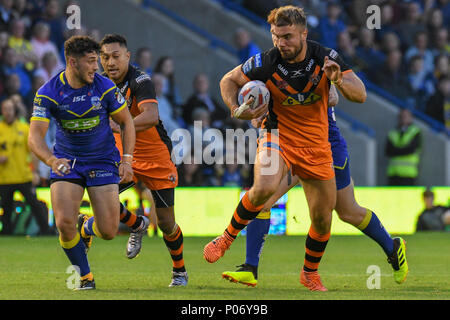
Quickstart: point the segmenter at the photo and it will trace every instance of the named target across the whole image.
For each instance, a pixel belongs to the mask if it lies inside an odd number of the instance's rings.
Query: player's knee
[[[115,232],[100,232],[101,236],[102,239],[105,240],[112,240],[115,236]]]
[[[71,233],[75,228],[76,230],[74,223],[72,219],[62,218],[56,220],[56,226],[60,233],[63,234]]]
[[[318,207],[320,208],[312,208],[311,213],[311,219],[315,230],[321,234],[325,234],[329,232],[331,228],[332,214],[332,208],[322,207]]]
[[[103,226],[101,227],[97,227],[97,231],[100,235],[101,239],[106,240],[112,240],[115,236],[117,232],[117,226],[116,228],[113,226]]]
[[[354,224],[363,219],[365,215],[366,211],[366,209],[359,206],[356,202],[356,201],[351,202],[353,203],[341,204],[343,203],[338,203],[335,208],[337,213],[340,220],[347,223]]]
[[[174,223],[170,221],[166,220],[158,220],[158,226],[161,231],[165,234],[169,234],[172,233],[174,225]]]
[[[276,191],[276,186],[268,185],[258,185],[252,187],[251,197],[251,201],[253,205],[258,206],[263,204],[267,202],[270,198]]]
[[[317,232],[320,234],[325,234],[329,232],[330,232],[331,226],[331,215],[330,213],[330,217],[321,216],[319,215],[317,216],[312,218],[312,224],[316,232]]]

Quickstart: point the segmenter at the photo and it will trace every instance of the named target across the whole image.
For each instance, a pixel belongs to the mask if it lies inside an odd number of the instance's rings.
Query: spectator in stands
[[[66,21],[65,16],[63,17],[60,12],[60,7],[59,0],[47,0],[45,6],[41,21],[47,24],[50,28],[50,40],[57,48],[61,48],[64,43],[64,31],[66,28]]]
[[[443,19],[444,23],[447,28],[450,27],[450,1],[446,0],[437,0],[436,3],[436,7],[437,7],[442,10],[443,14]]]
[[[450,55],[448,55],[442,54],[444,55],[439,55],[435,57],[435,61],[434,63],[435,67],[433,75],[437,79],[444,75],[449,75],[450,73]],[[437,80],[436,83],[437,85]]]
[[[31,5],[30,5],[29,1],[25,0],[14,0],[13,10],[17,18],[20,18],[24,23],[27,29],[31,27],[32,23],[32,20],[29,14],[30,14],[30,10],[29,9]]]
[[[34,55],[31,44],[25,37],[26,26],[22,19],[16,19],[12,21],[11,28],[11,35],[9,38],[8,43],[9,47],[14,49],[18,57],[19,62],[24,65],[26,70],[30,72],[34,69],[38,58]]]
[[[441,55],[450,55],[450,45],[448,37],[448,29],[446,28],[441,28],[434,34],[433,41],[432,52],[434,56]]]
[[[426,114],[445,125],[448,130],[450,130],[450,76],[447,74],[440,77],[438,82],[437,89],[433,96],[431,96],[427,102],[426,107]]]
[[[135,62],[134,65],[143,71],[150,75],[152,75],[152,52],[150,48],[146,46],[142,47],[140,47],[136,52]]]
[[[168,56],[163,56],[158,60],[154,69],[154,73],[159,73],[164,76],[163,93],[174,107],[177,108],[182,105],[182,99],[179,93],[178,87],[175,80],[175,67],[174,62],[172,58]]]
[[[405,98],[410,95],[410,91],[408,87],[407,77],[404,75],[402,65],[402,53],[398,50],[393,50],[387,54],[386,60],[384,63],[382,68],[377,72],[373,72],[371,78],[375,83],[385,90],[396,96],[400,98]]]
[[[235,32],[234,39],[236,46],[238,50],[238,59],[241,64],[245,63],[249,58],[261,52],[260,48],[252,41],[250,33],[246,29],[242,28],[238,28]]]
[[[341,13],[341,9],[340,4],[336,1],[330,1],[327,5],[327,10],[326,15],[321,18],[319,26],[321,40],[320,38],[320,43],[326,47],[337,49],[337,40],[338,34],[342,32],[346,29],[346,25],[343,21],[339,19]]]
[[[450,231],[450,207],[443,206],[439,205],[438,206],[434,205],[434,193],[429,187],[423,193],[423,200],[425,205],[425,209],[421,213],[418,218],[416,227],[416,231]]]
[[[427,22],[427,30],[429,39],[432,39],[432,36],[438,32],[441,28],[444,28],[443,19],[443,14],[441,10],[436,7],[431,9],[426,18]]]
[[[402,50],[401,49],[401,45],[400,40],[398,36],[395,32],[388,32],[383,35],[381,45],[381,49],[383,53],[387,55],[388,54],[392,51]]]
[[[414,1],[410,1],[406,6],[406,17],[403,21],[398,24],[397,28],[397,32],[399,36],[402,43],[401,47],[405,50],[413,45],[414,39],[413,37],[420,31],[424,31],[425,27],[422,22],[421,17],[421,13],[420,4]]]
[[[434,57],[432,53],[428,48],[428,34],[424,31],[419,31],[415,36],[414,46],[410,47],[406,52],[404,57],[407,64],[413,56],[418,56],[422,57],[423,65],[425,72],[429,72],[433,71],[434,65]]]
[[[352,70],[355,72],[363,71],[364,72],[369,72],[371,67],[370,62],[366,61],[361,57],[357,54],[356,47],[350,36],[349,32],[346,30],[338,34],[337,48],[340,55],[347,64],[352,66]]]
[[[408,84],[411,91],[411,97],[415,99],[415,107],[423,111],[427,100],[434,91],[434,87],[432,75],[425,68],[423,59],[420,55],[416,55],[411,58],[409,62],[408,75]]]
[[[210,87],[210,82],[208,76],[204,73],[198,73],[194,78],[193,83],[193,87],[194,91],[182,108],[182,115],[184,122],[188,125],[194,124],[192,117],[194,109],[198,108],[202,108],[209,111],[213,127],[218,128],[222,127],[224,120],[228,118],[228,113],[224,107],[214,98],[210,95],[209,91]]]
[[[28,117],[27,109],[24,103],[21,95],[17,94],[12,94],[9,99],[13,102],[15,110],[16,110],[16,118],[24,122],[28,121]]]
[[[13,4],[13,0],[0,0],[0,31],[8,31],[10,22],[11,22],[14,17],[12,9]]]
[[[29,115],[25,118],[28,119],[32,116],[31,115],[33,107],[33,103],[37,90],[45,83],[45,79],[42,76],[38,75],[34,75],[32,78],[32,87],[29,93],[25,98],[24,96],[24,102],[27,109],[27,115]]]
[[[4,51],[2,64],[0,70],[2,77],[6,80],[7,77],[12,74],[16,74],[19,77],[20,83],[19,91],[22,96],[26,96],[31,88],[31,81],[27,72],[21,63],[19,62],[18,57],[14,49],[8,47]],[[7,85],[6,81],[5,80],[6,85]]]
[[[389,159],[387,170],[388,184],[392,186],[414,186],[419,173],[419,167],[421,144],[421,129],[413,123],[413,117],[411,111],[407,109],[402,109],[399,113],[398,120],[398,124],[396,128],[389,131],[384,152]]]
[[[377,42],[381,42],[384,36],[388,33],[395,33],[395,26],[393,22],[394,15],[394,11],[392,5],[389,1],[385,1],[381,4],[380,8],[381,12],[380,11],[381,17],[381,28],[377,29],[375,29],[375,34],[376,40]]]
[[[57,62],[58,64],[57,58],[53,52],[49,51],[44,54],[44,55],[42,59],[42,66],[35,71],[34,75],[41,76],[45,81],[43,82],[46,82],[63,70],[58,68]]]
[[[16,94],[20,94],[20,86],[21,86],[20,82],[20,78],[16,73],[12,73],[4,77],[4,86],[2,95],[0,97],[0,102],[11,97],[12,96]]]
[[[163,93],[164,78],[161,74],[155,73],[152,78],[154,84],[156,97],[158,102],[158,107],[159,117],[163,123],[164,126],[170,138],[174,130],[180,127],[179,123],[177,121],[174,117],[174,108],[168,99]]]
[[[381,66],[385,58],[384,54],[379,51],[375,42],[375,35],[374,30],[369,29],[365,27],[359,29],[358,39],[359,43],[356,49],[357,55],[372,66],[372,68],[377,69]]]
[[[34,26],[31,40],[32,48],[33,46],[33,51],[38,58],[38,67],[41,67],[42,59],[45,53],[49,51],[54,53],[58,60],[57,67],[62,70],[64,67],[59,55],[59,51],[53,42],[50,41],[50,29],[49,25],[43,22],[39,22]]]
[[[201,165],[193,163],[193,161],[189,163],[182,163],[178,168],[178,174],[179,178],[178,185],[180,187],[184,187],[189,186],[194,187],[198,187],[203,185],[203,180],[204,180],[201,168]]]
[[[11,216],[13,209],[13,195],[15,191],[20,191],[23,195],[30,206],[33,214],[40,228],[40,233],[45,234],[49,233],[49,228],[47,220],[47,214],[44,210],[43,206],[38,202],[33,184],[37,184],[39,179],[36,170],[32,171],[30,166],[29,159],[31,155],[27,144],[29,126],[26,122],[22,122],[17,119],[14,103],[11,99],[6,99],[1,104],[1,110],[3,119],[0,123],[0,178],[0,190],[1,206],[3,209],[2,221],[3,227],[1,234],[12,234]]]
[[[231,164],[226,164],[224,170],[221,181],[221,185],[223,186],[232,187],[242,187],[242,179],[238,164],[237,163],[237,159],[235,159],[235,162]]]

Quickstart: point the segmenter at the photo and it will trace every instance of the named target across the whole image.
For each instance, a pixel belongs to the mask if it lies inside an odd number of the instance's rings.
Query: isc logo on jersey
[[[313,92],[306,92],[308,93],[303,93],[293,94],[287,97],[282,103],[283,106],[304,105],[302,106],[310,105],[318,101],[322,98],[320,95],[316,94]]]
[[[76,102],[80,102],[85,101],[86,97],[86,95],[81,95],[83,96],[75,96],[73,99],[74,104]]]

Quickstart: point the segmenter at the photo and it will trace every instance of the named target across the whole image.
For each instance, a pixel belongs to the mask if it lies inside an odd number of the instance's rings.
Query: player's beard
[[[278,49],[280,53],[282,58],[287,61],[289,62],[295,60],[300,53],[302,52],[303,48],[303,42],[300,42],[299,47],[292,52],[293,53],[287,53],[289,54],[284,53],[279,49]]]

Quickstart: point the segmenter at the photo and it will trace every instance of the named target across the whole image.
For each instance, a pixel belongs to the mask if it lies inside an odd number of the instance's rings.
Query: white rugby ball
[[[261,105],[269,102],[270,98],[270,93],[266,86],[263,82],[258,80],[254,80],[247,83],[241,88],[238,96],[238,100],[239,106],[246,102],[253,96],[255,100],[249,108],[254,109]]]

